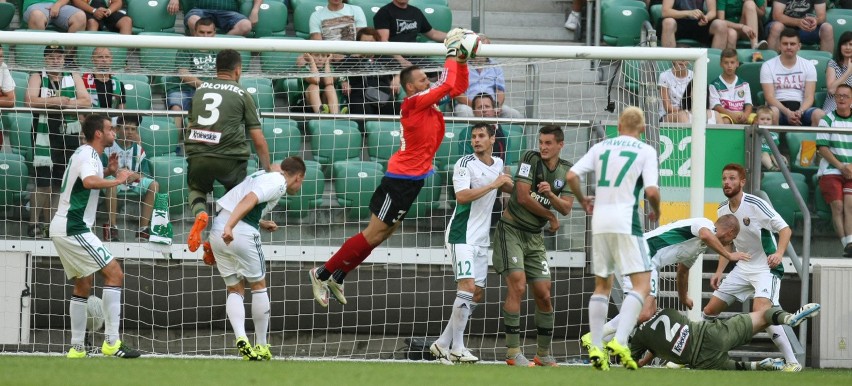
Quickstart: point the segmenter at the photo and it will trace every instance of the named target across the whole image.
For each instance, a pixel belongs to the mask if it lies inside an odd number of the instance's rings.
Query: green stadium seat
[[[323,205],[323,196],[325,188],[325,177],[321,169],[321,165],[314,161],[306,160],[306,174],[300,190],[297,194],[292,196],[288,195],[282,198],[282,204],[285,205],[287,216],[293,218],[302,218],[306,217],[317,208]]]
[[[31,162],[33,158],[33,153],[32,136],[33,130],[32,126],[33,122],[33,115],[30,113],[5,112],[1,114],[3,130],[13,150],[23,156],[27,162]]]
[[[282,36],[286,35],[286,31],[288,15],[288,8],[284,3],[278,0],[265,0],[260,6],[257,23],[248,37],[252,37],[256,38],[270,36]],[[248,17],[250,14],[253,4],[251,1],[242,1],[241,12]]]
[[[827,87],[825,74],[828,63],[832,58],[830,53],[823,51],[802,50],[797,54],[802,58],[810,60],[812,64],[816,67],[817,78],[816,91],[823,90]]]
[[[816,133],[799,133],[791,132],[786,134],[786,137],[790,159],[790,170],[795,173],[799,173],[806,177],[808,181],[815,175],[818,170],[818,162],[815,161],[820,157],[814,155],[814,161],[811,166],[803,167],[796,159],[800,150],[802,141],[816,141]]]
[[[292,52],[268,51],[262,51],[260,54],[261,69],[266,76],[273,78],[279,77],[283,74],[290,74],[294,72],[296,60],[302,53]],[[303,40],[302,38],[294,37],[270,36],[260,38],[263,39],[293,40]]]
[[[802,218],[802,213],[795,199],[790,186],[786,181],[782,173],[778,172],[765,172],[761,183],[761,188],[767,195],[774,208],[788,224],[791,228],[795,226],[797,219]],[[809,191],[805,176],[797,173],[792,173],[793,180],[797,189],[806,203],[809,202]]]
[[[241,57],[244,68],[248,66],[251,62],[252,58],[252,54],[250,51],[246,51],[238,50]],[[225,34],[221,33],[217,33],[215,37],[219,38],[236,39],[246,39],[246,37],[242,36]]]
[[[296,36],[307,40],[310,36],[310,27],[309,25],[311,14],[317,10],[325,7],[328,3],[324,0],[304,0],[300,1],[291,1],[293,12],[294,27],[296,34]]]
[[[823,107],[825,100],[827,96],[827,91],[816,91],[815,93],[814,102],[813,106],[821,109]]]
[[[430,219],[433,215],[433,211],[439,207],[439,202],[443,181],[442,174],[438,173],[424,179],[424,185],[408,212],[406,216],[407,219]]]
[[[301,155],[303,137],[299,131],[297,122],[289,119],[275,118],[261,118],[263,134],[269,147],[270,157],[271,160],[282,160],[287,157]],[[252,152],[255,153],[253,142],[250,141],[252,148]]]
[[[645,9],[646,7],[644,2],[640,0],[605,0],[601,2],[601,13],[611,8],[641,8]],[[662,9],[660,4],[660,15]]]
[[[168,193],[170,213],[182,213],[186,208],[186,203],[189,192],[186,183],[187,163],[185,158],[181,156],[171,155],[166,155],[151,158],[150,162],[153,178],[160,185],[160,192]]]
[[[836,49],[840,36],[847,31],[852,31],[852,10],[835,8],[828,11],[826,17],[826,22],[832,25],[834,36],[834,46]]]
[[[378,10],[389,2],[385,0],[350,0],[349,4],[360,7],[364,12],[368,27],[374,27],[373,18]]]
[[[157,48],[140,48],[139,57],[141,67],[149,73],[164,74],[174,73],[176,66],[177,49]],[[180,37],[180,34],[169,33],[143,32],[138,35],[151,36],[161,36],[164,40],[170,37]]]
[[[29,78],[29,74],[25,72],[15,71],[10,71],[10,74],[15,82],[15,96],[16,100],[15,107],[25,107],[25,101],[26,93],[28,85]]]
[[[333,180],[335,193],[338,203],[347,211],[347,220],[366,220],[370,218],[369,203],[384,174],[382,166],[378,163],[366,161],[338,161],[333,164]]]
[[[142,145],[149,157],[158,157],[172,154],[175,148],[178,144],[178,138],[179,130],[175,125],[175,121],[172,117],[162,116],[144,116],[141,121],[139,127],[139,133],[142,141]]]
[[[113,75],[123,82],[132,81],[148,83],[149,79],[147,75],[140,74],[122,73],[118,73]]]
[[[764,62],[777,56],[779,54],[775,51],[771,50],[764,50],[742,49],[737,49],[737,53],[740,63],[749,63],[753,62],[755,52],[759,52]]]
[[[608,9],[602,14],[601,31],[603,41],[608,45],[613,46],[638,46],[641,42],[641,32],[642,26],[645,21],[650,20],[648,13],[644,8],[637,8],[629,6],[623,8],[615,6]]]
[[[763,91],[760,85],[760,71],[762,63],[758,62],[753,63],[742,63],[737,70],[738,77],[749,84],[751,92],[752,99],[754,106],[758,106],[763,105],[762,93],[759,99],[758,97],[758,93]]]
[[[122,80],[124,85],[126,100],[125,108],[133,110],[150,110],[152,107],[152,93],[151,88],[147,81],[131,80]]]
[[[80,72],[89,72],[93,67],[92,56],[95,46],[78,46],[76,53],[76,61],[80,68]],[[108,47],[113,57],[112,68],[113,72],[118,73],[123,72],[126,66],[127,58],[127,48],[121,47]],[[120,34],[114,32],[100,31],[79,31],[80,34],[98,34],[103,35],[104,41],[109,41],[110,39],[120,35]]]
[[[509,165],[513,165],[518,163],[523,153],[526,149],[526,139],[524,135],[524,127],[519,125],[510,124],[508,125],[501,125],[507,137],[507,146],[504,164]]]
[[[421,9],[428,6],[438,6],[449,7],[449,0],[409,0],[409,4],[417,7]]]
[[[309,136],[314,159],[322,165],[324,174],[330,174],[331,165],[338,161],[359,160],[362,152],[362,136],[356,123],[348,120],[320,119],[320,120],[309,120],[306,131]]]
[[[460,144],[467,140],[462,136],[464,132],[469,129],[469,125],[464,123],[447,123],[443,140],[436,153],[434,163],[437,167],[436,171],[447,172],[463,154],[461,150],[463,148]]]
[[[370,161],[377,162],[386,167],[390,158],[399,147],[400,139],[400,131],[401,127],[399,121],[368,121],[364,124],[367,141],[367,149]]]
[[[23,157],[17,154],[0,152],[0,184],[3,188],[0,191],[0,207],[8,205],[17,205],[21,202],[21,198],[28,190],[27,186],[29,177],[28,170]]]
[[[271,80],[267,78],[253,77],[240,77],[240,83],[248,92],[252,97],[259,112],[273,112],[275,105],[272,79]]]
[[[10,25],[15,13],[15,6],[10,3],[0,3],[0,30],[6,30]]]
[[[167,9],[169,0],[130,0],[126,2],[127,14],[132,18],[133,24],[133,33],[138,34],[144,32],[174,32],[174,27],[176,19],[176,15],[169,14]],[[188,12],[188,9],[183,9],[184,13]]]
[[[14,56],[16,65],[17,68],[23,70],[41,70],[44,66],[44,45],[37,45],[17,44],[15,47],[15,52]],[[14,32],[41,33],[53,33],[56,31],[44,30],[19,29]],[[6,51],[4,51],[6,56],[10,54]]]
[[[287,94],[287,98],[289,106],[295,106],[300,104],[304,97],[304,87],[303,83],[300,78],[287,78],[281,80],[280,84],[281,84],[280,88]]]
[[[453,23],[452,12],[450,8],[446,6],[430,5],[429,6],[419,7],[428,21],[435,30],[446,32],[453,28]],[[420,34],[416,39],[420,42],[431,42],[433,41],[424,35]]]
[[[659,37],[662,33],[662,24],[661,26],[662,18],[662,4],[656,4],[651,6],[649,10],[649,14],[652,25],[657,32]]]

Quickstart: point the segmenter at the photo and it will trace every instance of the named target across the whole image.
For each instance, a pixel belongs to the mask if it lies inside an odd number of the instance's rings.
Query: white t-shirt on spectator
[[[680,108],[683,97],[689,84],[692,80],[694,75],[692,70],[688,70],[686,77],[682,78],[676,77],[671,69],[661,72],[658,82],[658,86],[668,88],[670,101],[673,108]],[[659,111],[661,117],[666,115],[667,113],[661,100]]]
[[[15,82],[11,75],[6,63],[2,63],[0,66],[0,90],[5,93],[9,92],[14,90],[16,86]]]
[[[329,11],[325,6],[312,13],[309,22],[310,34],[319,33],[322,35],[322,40],[345,41],[355,41],[357,29],[366,27],[367,23],[363,10],[359,7],[347,4],[343,4],[343,8],[337,11]]]
[[[808,60],[797,56],[797,62],[790,68],[784,67],[781,61],[781,57],[779,56],[766,61],[761,67],[760,78],[760,84],[773,84],[775,91],[775,98],[779,101],[791,101],[802,102],[804,98],[805,82],[817,82],[817,74],[815,66]]]

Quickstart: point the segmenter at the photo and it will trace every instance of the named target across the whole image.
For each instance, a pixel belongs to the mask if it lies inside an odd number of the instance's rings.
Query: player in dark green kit
[[[246,178],[247,172],[247,162],[250,156],[250,149],[246,139],[246,132],[254,144],[261,167],[267,171],[271,171],[268,147],[262,131],[255,104],[251,96],[239,83],[242,70],[241,56],[234,50],[223,50],[218,53],[216,59],[216,78],[202,83],[197,89],[192,101],[189,117],[190,123],[186,133],[187,181],[189,192],[189,202],[196,219],[187,240],[190,251],[196,251],[201,244],[201,234],[206,227],[209,217],[206,212],[207,194],[213,191],[214,181],[219,181],[228,191]]]
[[[566,187],[566,176],[572,164],[559,158],[564,142],[564,134],[560,126],[543,126],[539,132],[539,151],[529,151],[524,154],[515,177],[515,186],[508,205],[498,224],[493,242],[493,264],[496,272],[504,277],[507,287],[507,292],[502,309],[507,348],[506,361],[510,366],[528,367],[533,365],[520,350],[520,306],[528,281],[536,303],[535,320],[537,335],[538,350],[534,360],[535,364],[542,366],[557,366],[550,352],[554,319],[551,298],[551,278],[541,228],[549,223],[549,230],[554,233],[559,227],[558,220],[551,207],[564,216],[570,212],[574,197]]]
[[[764,330],[770,325],[788,325],[792,327],[798,326],[801,322],[818,314],[821,307],[816,303],[809,303],[800,308],[796,313],[791,314],[778,307],[773,307],[765,311],[756,311],[749,314],[740,314],[726,320],[701,321],[693,322],[680,312],[673,309],[661,309],[648,320],[639,325],[634,331],[629,344],[633,357],[641,367],[646,364],[655,356],[668,361],[698,369],[733,370],[781,370],[774,365],[772,359],[768,358],[760,362],[740,362],[729,358],[728,353],[731,349],[750,342],[754,334]],[[642,358],[646,351],[651,353]]]

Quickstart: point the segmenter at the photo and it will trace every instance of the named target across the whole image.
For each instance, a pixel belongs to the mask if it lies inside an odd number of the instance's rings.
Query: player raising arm
[[[592,266],[595,276],[595,290],[589,301],[589,320],[591,335],[589,354],[590,360],[596,369],[609,370],[608,355],[602,349],[621,358],[621,363],[628,369],[638,369],[627,347],[628,336],[635,326],[645,299],[649,295],[652,265],[648,253],[648,247],[643,237],[643,228],[639,211],[639,195],[643,188],[652,210],[650,218],[659,217],[658,160],[656,151],[639,139],[645,125],[643,113],[639,108],[630,106],[623,111],[618,122],[618,137],[607,139],[595,145],[572,167],[567,179],[572,191],[592,216]],[[614,339],[603,345],[603,326],[606,322],[613,272],[619,272],[630,276],[633,288],[624,299],[619,315],[620,319]],[[596,176],[596,198],[586,197],[580,186],[580,176],[592,173]]]
[[[407,67],[400,72],[400,81],[407,95],[401,106],[402,137],[399,150],[390,158],[387,171],[372,197],[369,207],[372,214],[366,229],[345,241],[341,247],[326,263],[309,271],[314,297],[322,307],[328,307],[328,290],[342,305],[347,303],[343,290],[344,278],[367,258],[374,248],[390,237],[398,228],[424,184],[424,179],[434,174],[433,160],[445,134],[445,125],[442,113],[434,105],[447,95],[452,98],[466,91],[468,84],[467,56],[463,55],[460,46],[464,31],[460,29],[455,29],[449,33],[445,42],[447,53],[444,72],[440,82],[430,89],[430,82],[423,70],[415,66]]]

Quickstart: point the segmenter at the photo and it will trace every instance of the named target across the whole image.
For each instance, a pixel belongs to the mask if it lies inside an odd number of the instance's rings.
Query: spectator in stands
[[[394,0],[378,10],[374,16],[374,25],[383,41],[398,42],[416,42],[417,34],[423,34],[430,39],[437,42],[443,42],[447,33],[434,29],[419,8],[409,5],[409,0]],[[404,67],[411,66],[413,60],[417,64],[432,64],[426,58],[405,58],[397,54],[394,58]]]
[[[779,165],[772,153],[771,149],[766,140],[761,137],[761,160],[762,170],[769,171],[779,171],[780,169]],[[756,115],[754,124],[755,128],[758,126],[767,126],[773,124],[773,116],[772,109],[766,106],[761,106],[756,111]],[[780,135],[776,132],[769,132],[770,135],[777,148],[780,147]],[[787,163],[785,157],[785,164]]]
[[[836,109],[836,103],[834,94],[838,86],[843,84],[852,85],[852,54],[852,31],[845,31],[840,37],[836,48],[834,52],[834,57],[829,62],[825,73],[828,94],[824,102],[823,111],[827,113]]]
[[[83,11],[69,4],[69,0],[24,0],[22,6],[24,10],[23,17],[23,21],[29,29],[36,30],[46,30],[49,25],[52,25],[58,29],[73,33],[84,29],[86,25],[86,17]]]
[[[808,44],[819,43],[821,51],[832,52],[833,46],[833,28],[831,24],[826,22],[826,0],[775,0],[772,7],[772,20],[767,25],[769,47],[776,51],[784,50],[780,45],[780,37],[783,30],[790,27],[797,32],[801,42]]]
[[[53,111],[35,113],[33,122],[34,140],[34,157],[33,162],[35,181],[35,190],[31,192],[30,207],[30,225],[28,231],[29,237],[48,238],[48,227],[41,227],[39,214],[43,214],[43,219],[49,222],[53,218],[54,198],[54,188],[59,189],[68,161],[79,146],[79,134],[81,127],[79,115],[62,110],[91,107],[91,99],[79,74],[65,71],[65,51],[62,46],[52,45],[44,48],[44,59],[46,70],[34,73],[29,77],[25,100],[28,107],[53,109]]]
[[[565,28],[572,32],[577,30],[578,28],[581,29],[582,14],[581,13],[586,4],[586,0],[573,0],[572,3],[572,9],[569,14],[564,25]]]
[[[98,47],[93,50],[92,55],[93,71],[83,75],[83,81],[91,97],[93,107],[97,108],[118,109],[124,109],[126,101],[125,91],[123,83],[114,76],[112,72],[113,57],[110,48],[106,47]],[[115,116],[117,114],[105,114]]]
[[[815,126],[825,113],[820,109],[813,107],[817,77],[815,66],[808,60],[802,58],[797,55],[801,45],[799,32],[791,28],[785,28],[780,34],[780,55],[763,63],[761,67],[760,80],[766,103],[773,111],[775,123],[784,126]]]
[[[136,238],[140,241],[148,241],[150,234],[149,226],[155,198],[160,189],[157,182],[150,178],[151,174],[150,168],[138,130],[139,116],[119,116],[116,127],[116,140],[111,147],[105,148],[104,153],[107,160],[112,153],[118,154],[118,168],[130,170],[138,180],[129,180],[125,183],[112,188],[107,189],[106,196],[108,204],[109,223],[104,227],[110,231],[103,236],[110,236],[111,241],[118,241],[116,213],[118,212],[118,192],[120,191],[124,194],[132,194],[142,198],[141,215]],[[114,179],[112,176],[106,179]]]
[[[398,71],[387,73],[394,68],[392,64],[396,62],[391,58],[383,57],[367,56],[356,54],[344,58],[335,65],[337,70],[351,74],[346,78],[341,79],[341,91],[348,99],[348,106],[351,114],[383,114],[394,115],[399,114],[400,104],[396,102],[399,91],[399,80]],[[373,28],[367,27],[359,30],[357,36],[357,41],[374,42],[381,41],[378,32]]]
[[[756,0],[752,1],[742,0],[717,0],[717,17],[722,20],[725,20],[729,29],[734,31],[737,35],[737,39],[745,39],[749,40],[752,49],[766,50],[769,46],[766,40],[757,41],[761,37],[762,22],[766,13],[766,0]]]
[[[179,76],[164,78],[166,93],[166,103],[169,110],[180,111],[189,111],[196,88],[203,82],[196,74],[215,75],[216,52],[206,50],[180,50],[177,55],[176,65]],[[195,22],[195,37],[215,37],[216,29],[213,19],[204,17]],[[179,129],[184,127],[184,118],[179,116],[174,118]],[[181,131],[180,139],[181,143],[183,139],[183,131]]]
[[[4,53],[1,45],[0,48],[0,108],[10,108],[14,107],[16,102],[15,89],[16,85],[14,80],[12,77],[7,65],[4,61]],[[0,151],[2,151],[3,143],[3,137],[2,130],[0,130]]]
[[[253,5],[248,18],[240,13],[241,0],[195,0],[193,7],[187,12],[185,11],[184,21],[188,29],[188,33],[193,36],[198,36],[195,32],[198,21],[204,18],[209,18],[213,20],[216,28],[225,31],[230,35],[246,36],[250,33],[254,25],[256,25],[259,19],[259,10],[263,0],[243,0],[246,1],[253,1]],[[179,7],[179,0],[171,0],[168,9],[173,15]]]
[[[721,124],[751,124],[753,120],[750,84],[742,80],[735,74],[739,65],[739,61],[736,50],[732,48],[727,48],[721,52],[720,62],[723,72],[719,77],[711,81],[709,85],[709,107],[713,110],[715,122]]]
[[[473,59],[469,60],[468,64],[471,69],[469,73],[469,88],[465,93],[455,98],[455,105],[454,112],[457,117],[470,117],[474,116],[472,98],[477,95],[484,93],[491,95],[496,102],[495,108],[498,114],[501,118],[522,118],[523,116],[520,112],[504,104],[505,100],[505,82],[503,70],[494,61],[489,58],[479,56]],[[487,44],[491,42],[485,35],[479,34],[483,44]]]
[[[360,7],[343,3],[343,0],[328,0],[327,6],[319,9],[311,14],[309,23],[310,33],[310,39],[314,40],[355,41],[357,30],[367,26],[366,18],[363,11]]]
[[[328,75],[333,72],[331,65],[333,55],[317,53],[306,53],[299,56],[296,61],[297,67],[301,68],[313,75],[302,79],[306,86],[304,92],[305,106],[309,106],[313,113],[336,114],[340,113],[340,106],[335,85],[338,78]]]
[[[852,257],[852,155],[848,152],[852,144],[852,135],[836,133],[831,134],[820,132],[817,136],[817,147],[821,158],[818,176],[820,174],[819,185],[825,200],[831,206],[832,220],[836,233],[844,248],[843,257]],[[852,128],[852,86],[843,83],[835,89],[835,97],[839,102],[835,110],[826,114],[819,122],[819,127],[844,128]]]
[[[659,112],[661,117],[659,122],[682,123],[686,123],[691,121],[691,113],[684,103],[685,96],[691,95],[691,90],[689,90],[694,75],[692,70],[688,66],[688,62],[684,60],[674,60],[671,68],[661,73],[659,77],[658,84],[660,91],[660,105]]]
[[[72,0],[73,5],[83,11],[86,15],[86,31],[99,31],[103,30],[125,34],[132,34],[132,19],[123,11],[124,5],[124,0]]]
[[[737,38],[737,32],[728,28],[727,21],[717,18],[716,0],[664,0],[662,4],[662,43],[664,47],[675,47],[677,38],[693,39],[717,49],[723,49],[727,47],[735,47]],[[706,7],[707,12],[702,11]]]

